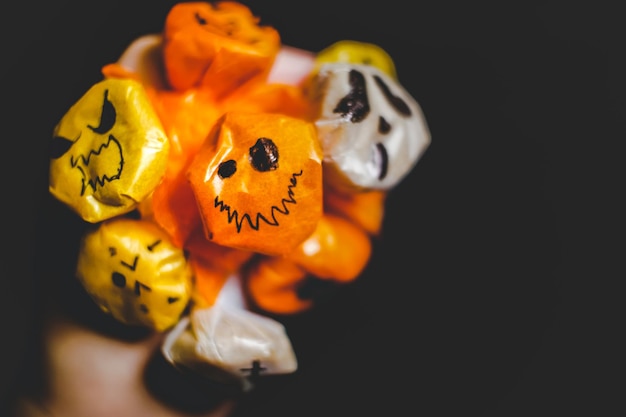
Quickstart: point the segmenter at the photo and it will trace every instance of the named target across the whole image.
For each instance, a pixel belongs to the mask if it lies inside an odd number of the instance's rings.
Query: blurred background
[[[585,1],[465,2],[320,0],[313,2],[243,0],[264,23],[277,28],[284,44],[316,52],[339,40],[349,39],[378,44],[394,58],[400,82],[422,106],[432,134],[432,144],[411,174],[389,196],[384,227],[367,270],[360,279],[313,312],[284,319],[300,363],[298,374],[262,386],[251,395],[237,416],[330,416],[363,415],[488,416],[621,415],[626,411],[613,377],[624,378],[618,337],[624,326],[619,317],[623,296],[616,284],[625,277],[619,260],[624,247],[607,243],[623,240],[618,221],[622,153],[612,148],[623,141],[626,133],[625,31],[615,4]],[[176,1],[97,1],[60,0],[4,3],[0,28],[3,144],[2,182],[5,243],[2,250],[2,301],[0,307],[3,329],[0,392],[3,396],[18,371],[19,358],[28,341],[36,285],[30,275],[33,232],[46,188],[47,144],[54,126],[71,105],[101,77],[100,66],[115,61],[131,41],[144,34],[160,32],[167,12]]]

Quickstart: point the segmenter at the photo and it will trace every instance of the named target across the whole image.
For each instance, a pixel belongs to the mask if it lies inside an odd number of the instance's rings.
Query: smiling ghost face
[[[51,193],[78,213],[84,220],[94,223],[131,211],[157,186],[165,171],[169,146],[169,142],[142,86],[137,81],[110,79],[95,84],[69,110],[55,128],[51,145],[49,188]]]
[[[82,240],[77,267],[77,277],[100,308],[125,324],[146,326],[160,331],[171,327],[180,317],[189,302],[192,282],[192,271],[183,250],[173,245],[168,236],[154,224],[146,221],[118,218],[102,222],[94,231],[86,233]]]
[[[312,85],[312,94],[319,106],[319,114],[315,122],[324,154],[324,170],[325,180],[337,189],[360,190],[389,190],[400,182],[412,169],[430,142],[430,134],[420,106],[397,81],[374,66],[361,64],[339,63],[330,63],[321,66]]]
[[[220,120],[190,167],[189,179],[200,209],[207,239],[221,245],[268,254],[282,254],[290,251],[312,233],[322,213],[322,181],[321,152],[313,124],[303,120],[277,114],[229,112]]]

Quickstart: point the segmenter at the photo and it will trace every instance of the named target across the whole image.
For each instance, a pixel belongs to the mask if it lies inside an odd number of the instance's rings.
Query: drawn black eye
[[[254,145],[249,150],[250,158],[252,166],[258,171],[263,172],[274,170],[278,167],[278,161],[279,157],[278,148],[272,140],[267,138],[259,138]]]
[[[151,244],[147,245],[147,250],[151,252],[153,252],[162,242],[162,240],[158,239]]]
[[[101,114],[100,117],[99,125],[96,127],[89,125],[88,126],[92,131],[99,134],[103,134],[107,132],[112,129],[115,124],[116,120],[116,111],[111,101],[108,100],[108,90],[106,90],[104,96]]]
[[[378,128],[378,132],[381,134],[388,134],[391,130],[391,126],[387,120],[384,117],[380,116],[379,119]]]
[[[387,84],[378,76],[374,76],[374,80],[391,106],[395,108],[399,113],[405,116],[410,116],[411,112],[410,108],[404,100],[398,96],[394,95]]]
[[[57,159],[64,155],[72,146],[74,142],[66,138],[58,136],[54,136],[50,144],[49,153],[51,159]]]
[[[200,14],[196,12],[194,16],[197,22],[201,25],[206,25],[207,23],[206,19],[203,18]]]
[[[118,272],[113,272],[112,275],[112,281],[114,285],[120,288],[124,288],[126,284],[126,279],[124,275]]]
[[[219,165],[218,170],[218,174],[220,178],[228,178],[235,174],[237,167],[236,161],[232,160],[228,160],[228,161],[223,162]]]
[[[356,123],[360,122],[366,118],[370,111],[370,108],[367,94],[365,78],[363,74],[356,70],[351,70],[349,74],[349,81],[351,88],[350,92],[346,96],[341,99],[333,111],[335,113],[339,113],[343,117],[347,117],[352,123]]]

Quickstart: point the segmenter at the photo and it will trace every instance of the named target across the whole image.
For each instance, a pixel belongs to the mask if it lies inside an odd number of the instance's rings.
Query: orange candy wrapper
[[[381,234],[386,194],[409,173],[431,141],[419,104],[400,86],[392,59],[379,46],[353,41],[340,41],[317,54],[283,45],[276,29],[261,25],[248,7],[234,1],[180,3],[171,8],[161,34],[147,35],[134,41],[117,61],[102,66],[103,81],[91,88],[56,125],[50,164],[50,192],[96,228],[83,237],[76,276],[103,312],[126,324],[144,326],[169,335],[161,351],[173,365],[188,367],[217,380],[235,381],[244,391],[250,387],[245,369],[264,369],[266,374],[295,372],[297,364],[283,325],[267,316],[297,314],[317,305],[305,288],[311,280],[322,280],[343,286],[357,279],[367,265],[373,248],[372,240]],[[262,354],[252,346],[265,346]],[[237,349],[237,355],[223,354]]]
[[[229,112],[220,120],[189,168],[189,178],[202,216],[206,238],[218,244],[230,247],[275,255],[287,253],[312,233],[322,214],[322,183],[321,150],[317,141],[314,126],[309,122],[277,114]]]
[[[259,19],[245,6],[237,2],[224,1],[216,3],[196,2],[180,3],[173,7],[167,17],[163,34],[164,38],[163,52],[168,82],[174,89],[183,90],[198,86],[207,86],[218,99],[253,79],[266,77],[280,48],[280,38],[278,32],[272,27],[258,25]]]

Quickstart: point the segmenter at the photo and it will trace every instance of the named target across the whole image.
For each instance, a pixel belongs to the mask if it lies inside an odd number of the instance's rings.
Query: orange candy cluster
[[[146,61],[130,67],[122,62],[105,65],[102,70],[105,79],[87,116],[78,123],[68,121],[75,129],[64,128],[72,138],[82,137],[80,131],[93,133],[104,107],[101,103],[118,105],[121,95],[108,96],[116,83],[123,82],[144,90],[146,101],[133,109],[131,117],[119,105],[114,131],[96,132],[121,145],[117,176],[97,183],[65,199],[81,201],[80,206],[92,204],[94,193],[104,194],[103,204],[107,204],[107,189],[122,180],[148,187],[134,193],[141,197],[126,201],[123,210],[103,210],[111,215],[84,219],[94,223],[112,222],[130,212],[138,212],[142,222],[153,222],[164,232],[173,245],[185,253],[193,273],[192,302],[200,308],[214,304],[227,278],[239,273],[249,304],[274,314],[294,314],[312,307],[315,301],[304,297],[299,290],[309,280],[328,280],[341,284],[355,280],[367,264],[372,251],[371,238],[380,232],[384,211],[385,191],[338,192],[325,184],[323,173],[324,157],[315,126],[316,109],[301,85],[267,81],[282,46],[278,32],[274,28],[259,25],[259,21],[245,5],[224,0],[216,3],[192,2],[176,4],[167,16],[162,34],[142,52],[163,61]],[[154,127],[167,138],[167,146],[149,148],[150,129],[133,127],[143,124]],[[102,154],[103,146],[95,142],[81,160],[86,164]],[[138,151],[119,138],[142,139],[149,147]],[[63,169],[74,171],[73,155],[55,173],[55,177],[63,177]],[[126,178],[128,164],[140,166],[134,170],[145,177]],[[135,232],[129,224],[125,229],[131,242]],[[157,72],[156,80],[144,75]],[[142,117],[154,113],[157,120]]]

